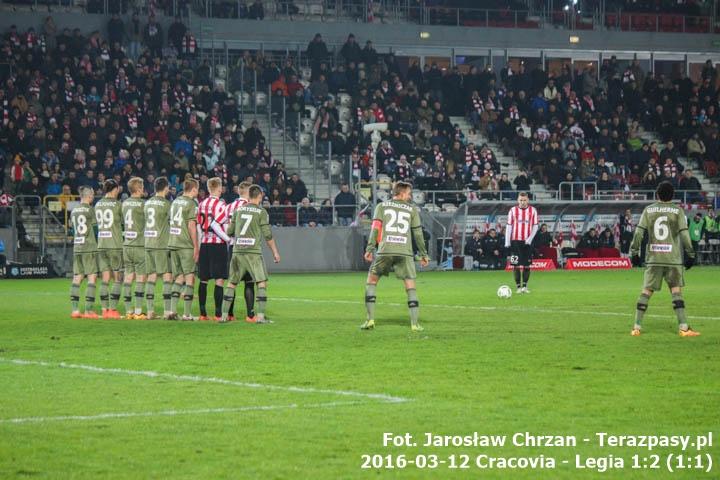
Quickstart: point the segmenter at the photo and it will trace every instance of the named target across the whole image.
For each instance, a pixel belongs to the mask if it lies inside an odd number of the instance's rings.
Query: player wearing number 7
[[[671,290],[672,302],[679,326],[679,336],[688,337],[701,335],[688,326],[682,292],[684,281],[683,263],[687,270],[693,266],[695,257],[688,231],[687,220],[683,209],[672,203],[674,188],[669,182],[662,182],[658,187],[656,193],[660,201],[645,208],[634,235],[630,248],[630,253],[634,265],[639,266],[641,262],[639,254],[644,235],[649,235],[645,261],[644,287],[636,305],[635,323],[631,332],[631,336],[639,336],[641,332],[641,323],[651,296],[662,287],[663,279]],[[685,256],[683,261],[683,251]]]
[[[364,330],[373,329],[375,325],[374,314],[376,299],[375,293],[380,277],[394,271],[396,276],[403,281],[406,288],[412,331],[422,331],[423,329],[418,322],[419,306],[415,282],[416,274],[412,241],[413,239],[416,243],[422,267],[428,266],[428,258],[418,208],[410,203],[412,196],[412,186],[405,182],[397,182],[393,188],[393,198],[377,205],[374,215],[369,239],[364,259],[371,263],[366,283],[365,296],[367,319],[360,328]]]

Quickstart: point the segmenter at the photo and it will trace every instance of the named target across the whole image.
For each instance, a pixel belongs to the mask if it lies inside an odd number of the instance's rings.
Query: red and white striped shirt
[[[240,197],[227,205],[226,210],[226,218],[228,222],[229,222],[233,215],[236,210],[240,207],[248,204],[249,203],[247,199]]]
[[[516,206],[509,210],[507,220],[508,230],[512,229],[511,232],[511,241],[527,241],[531,236],[533,231],[533,227],[538,225],[538,218],[537,211],[534,207],[530,206],[523,208]]]
[[[212,225],[213,221],[224,227],[227,219],[226,212],[227,207],[225,202],[220,198],[209,196],[199,204],[197,218],[197,222],[201,229],[202,233],[201,243],[208,244],[222,244],[226,243],[212,230]]]

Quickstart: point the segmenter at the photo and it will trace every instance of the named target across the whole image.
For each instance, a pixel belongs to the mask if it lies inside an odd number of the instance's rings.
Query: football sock
[[[258,287],[257,296],[257,306],[258,304],[257,312],[260,318],[264,318],[265,311],[267,300],[266,288],[262,287]]]
[[[215,285],[213,294],[214,292],[215,315],[217,317],[221,316],[223,299],[224,288],[223,286]]]
[[[146,303],[147,313],[150,314],[154,313],[154,302],[155,282],[148,281],[145,285],[145,297]]]
[[[417,295],[415,288],[407,289],[408,306],[410,314],[411,324],[414,326],[418,324],[419,314],[419,303]]]
[[[199,300],[200,316],[207,316],[206,306],[207,294],[207,282],[201,281],[199,285],[198,294]]]
[[[650,297],[642,292],[637,301],[635,319],[635,325],[640,326],[645,313],[647,310]]]
[[[135,315],[142,313],[142,309],[144,298],[143,283],[136,283],[135,288]]]
[[[230,306],[233,301],[235,293],[235,288],[233,287],[227,286],[224,291],[222,306],[222,314],[221,312],[222,321],[227,321],[228,315],[230,308]]]
[[[86,290],[85,305],[85,312],[89,312],[94,310],[95,299],[96,287],[96,283],[88,283]]]
[[[519,268],[514,268],[514,277],[517,288],[522,288],[521,273]]]
[[[124,293],[123,297],[125,308],[126,315],[132,312],[132,283],[124,283],[123,285],[124,289]]]
[[[672,302],[675,313],[678,321],[679,329],[682,330],[686,330],[689,328],[687,323],[687,319],[685,311],[685,305],[682,294],[671,294]]]
[[[122,288],[123,284],[119,282],[113,282],[112,290],[110,296],[110,304],[109,308],[112,310],[117,310],[117,306],[119,302],[121,296]]]
[[[177,306],[180,298],[181,292],[183,289],[183,284],[173,283],[172,286],[171,296],[170,303],[170,309],[169,311],[173,313],[177,313]]]
[[[79,310],[79,305],[80,285],[72,282],[70,292],[70,298],[72,307],[72,311],[75,312]]]
[[[172,299],[173,283],[169,282],[163,281],[163,289],[164,311],[167,312],[172,312]]]
[[[253,282],[245,282],[244,295],[245,300],[246,304],[247,316],[250,317],[254,317],[255,315],[254,307],[255,299],[255,286]],[[231,311],[232,313],[232,306]]]
[[[374,315],[376,299],[375,293],[376,291],[376,285],[372,284],[366,284],[365,293],[365,304],[367,312],[367,320],[374,320]]]
[[[529,280],[530,275],[531,271],[529,267],[526,267],[522,272],[522,277],[523,287],[526,287]]]
[[[108,289],[109,285],[105,282],[101,282],[100,291],[100,295],[101,307],[105,310],[109,308],[109,302]]]
[[[184,288],[184,294],[183,298],[184,300],[184,315],[191,315],[192,306],[194,295],[194,286],[186,284]]]

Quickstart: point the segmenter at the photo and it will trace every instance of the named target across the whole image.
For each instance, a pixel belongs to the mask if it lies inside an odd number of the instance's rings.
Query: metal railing
[[[320,227],[343,226],[350,226],[356,222],[356,213],[358,210],[355,205],[346,205],[336,206],[332,204],[322,205],[317,205],[313,203],[305,206],[299,203],[294,205],[265,205],[264,208],[269,212],[270,223],[272,226],[293,227]]]

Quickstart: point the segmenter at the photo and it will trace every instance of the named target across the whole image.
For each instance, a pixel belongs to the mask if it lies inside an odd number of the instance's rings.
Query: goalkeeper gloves
[[[684,261],[684,265],[686,269],[687,270],[691,269],[694,265],[696,260],[695,257],[686,256]]]

